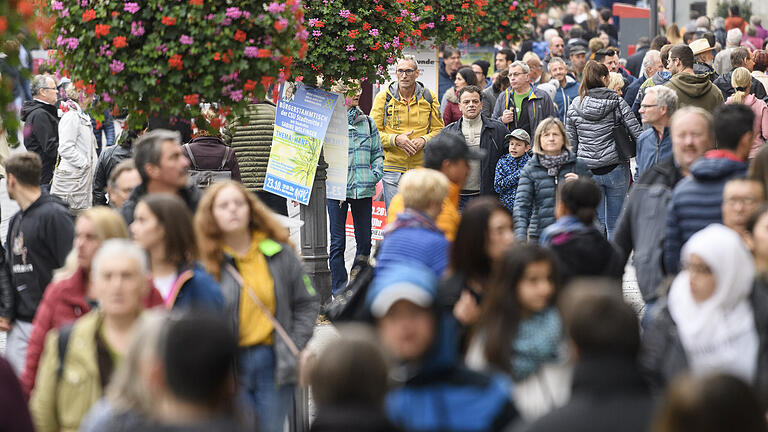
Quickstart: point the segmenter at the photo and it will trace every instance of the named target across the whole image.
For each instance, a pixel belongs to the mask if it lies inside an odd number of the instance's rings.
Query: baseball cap
[[[523,129],[516,129],[509,133],[505,136],[505,140],[508,141],[513,138],[518,140],[523,141],[529,145],[530,145],[530,137],[528,133]]]
[[[579,44],[575,44],[570,47],[569,51],[569,55],[584,54],[586,54],[586,49],[583,45]]]
[[[372,316],[376,318],[382,318],[395,303],[401,300],[405,300],[424,308],[430,307],[434,302],[436,294],[436,285],[437,279],[433,270],[421,264],[404,262],[394,264],[381,270],[372,281],[368,294],[367,303]]]
[[[487,153],[484,149],[478,148],[470,148],[466,143],[464,136],[455,132],[449,131],[443,131],[428,142],[424,150],[424,167],[439,169],[443,161],[464,159],[471,160],[479,160],[485,157]]]

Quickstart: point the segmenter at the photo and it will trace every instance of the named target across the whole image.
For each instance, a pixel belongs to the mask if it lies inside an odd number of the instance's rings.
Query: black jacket
[[[398,432],[402,430],[392,424],[386,417],[384,413],[373,408],[347,405],[339,405],[341,406],[319,407],[317,416],[312,425],[309,432],[335,432],[344,431],[367,432]]]
[[[620,254],[608,240],[594,226],[585,231],[575,231],[564,235],[548,246],[554,254],[564,284],[568,283],[571,279],[579,277],[608,277],[621,281],[624,271],[624,264],[626,260],[622,261]]]
[[[732,85],[731,81],[733,72],[731,71],[723,74],[714,80],[713,84],[719,88],[723,95],[723,99],[725,100],[736,92]],[[760,81],[753,77],[752,78],[749,93],[754,95],[757,98],[761,100],[766,100],[766,89]]]
[[[99,157],[93,183],[93,205],[107,205],[106,189],[110,175],[113,169],[121,162],[132,157],[133,153],[131,148],[126,148],[119,145],[114,145],[105,148]]]
[[[138,202],[143,196],[147,194],[146,185],[142,183],[134,189],[128,199],[122,205],[119,210],[127,225],[130,225],[133,221],[135,208]],[[201,198],[201,191],[195,185],[190,185],[179,191],[179,196],[187,205],[190,211],[194,214],[197,208],[198,203]]]
[[[39,199],[32,203],[26,210],[17,212],[9,222],[6,244],[6,259],[11,278],[11,285],[15,291],[14,297],[15,305],[13,318],[29,322],[33,320],[38,305],[42,298],[45,289],[51,280],[53,271],[63,266],[66,258],[72,247],[74,235],[74,222],[66,205],[58,198],[43,192]]]
[[[642,70],[642,62],[646,53],[648,52],[649,48],[648,46],[644,46],[639,49],[636,53],[630,56],[627,60],[626,69],[635,77],[640,77]]]
[[[480,194],[498,196],[494,189],[494,181],[496,166],[500,157],[508,151],[508,147],[504,139],[507,132],[505,125],[499,121],[482,115],[482,125],[480,143],[480,147],[487,152],[486,156],[481,160],[481,183]],[[462,127],[463,117],[457,121],[446,126],[444,130],[451,131],[462,136]]]
[[[578,360],[574,371],[571,397],[568,403],[537,420],[524,431],[529,432],[557,432],[561,431],[578,432],[648,432],[653,417],[654,405],[651,395],[640,374],[634,359],[615,356],[598,356],[585,354]]]
[[[21,120],[25,122],[24,131],[24,145],[27,150],[36,153],[41,157],[42,163],[42,168],[40,184],[50,184],[52,180],[54,170],[58,154],[58,116],[56,106],[35,100],[24,102],[21,113]]]

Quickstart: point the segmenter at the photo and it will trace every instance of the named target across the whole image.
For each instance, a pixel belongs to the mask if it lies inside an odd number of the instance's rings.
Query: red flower
[[[110,29],[110,25],[102,24],[97,24],[95,27],[95,35],[98,39],[101,36],[105,36],[109,33]]]
[[[387,13],[383,11],[385,10],[384,9],[382,5],[377,5],[375,9],[376,12],[384,12],[385,15]]]
[[[203,0],[190,0],[190,5],[197,6],[202,6],[203,4]]]
[[[454,19],[454,15],[453,14],[449,14],[446,16],[446,20],[450,22],[451,21]]]
[[[89,9],[82,13],[82,22],[87,22],[96,18],[96,13],[94,9]]]
[[[112,11],[111,14],[112,17],[115,17],[119,16],[120,13],[117,11]]]
[[[123,48],[127,46],[126,39],[126,37],[122,36],[118,36],[114,38],[113,39],[113,45],[116,49]]]
[[[293,57],[287,56],[283,56],[280,60],[281,64],[286,67],[290,66],[293,62],[294,61]]]
[[[218,52],[216,52],[213,57],[214,60],[217,61],[221,60],[221,54]]]
[[[0,34],[4,33],[7,29],[8,25],[7,19],[4,17],[0,16]]]
[[[325,27],[324,22],[319,20],[317,22],[316,20],[314,27],[321,28]]]
[[[257,57],[260,58],[267,58],[271,56],[271,50],[267,49],[259,49],[257,53]]]
[[[502,22],[501,20],[501,25],[506,26],[507,26],[509,22],[507,21],[509,20],[503,20]]]
[[[462,27],[461,26],[457,26],[456,28],[456,32],[459,33],[462,31]]]
[[[424,11],[432,11],[433,9],[434,8],[430,5],[426,5],[424,8]]]
[[[266,76],[262,76],[261,80],[261,84],[266,88],[268,88],[274,81],[274,77],[264,75]]]
[[[376,51],[380,49],[381,48],[381,44],[382,43],[378,42],[373,46],[371,46],[371,50],[374,51]]]
[[[363,25],[363,30],[366,31],[370,30],[372,26],[367,22],[364,22]]]
[[[34,8],[32,4],[28,1],[24,0],[23,1],[19,1],[16,6],[16,8],[19,14],[23,16],[29,16],[33,14],[34,12]]]
[[[462,3],[461,8],[463,9],[467,9],[469,8],[469,4],[467,3]]]
[[[182,55],[178,54],[174,54],[168,61],[168,63],[171,69],[174,69],[181,70],[183,66]]]
[[[209,122],[209,125],[214,129],[220,129],[224,124],[222,120],[220,118],[216,117]]]
[[[245,91],[251,91],[254,89],[257,84],[257,82],[249,79],[244,85],[244,87],[243,87]]]
[[[172,17],[164,16],[161,20],[162,24],[166,25],[167,26],[171,26],[176,24],[176,18]]]
[[[355,29],[348,32],[348,35],[349,37],[354,39],[359,33],[359,31]]]
[[[353,14],[351,14],[347,19],[347,21],[351,23],[355,23],[357,19],[355,15]]]
[[[401,24],[402,22],[402,17],[399,16],[395,18],[395,22],[398,24]]]
[[[284,30],[286,28],[287,24],[281,21],[275,21],[274,25],[272,26],[274,27],[276,31],[280,32]]]
[[[88,84],[85,86],[85,90],[87,94],[94,94],[95,92],[95,85],[93,84]]]
[[[247,35],[246,34],[246,33],[241,30],[238,29],[235,33],[233,37],[234,40],[241,42],[241,43],[245,41]]]
[[[196,94],[184,95],[183,99],[185,103],[190,105],[194,105],[198,104],[199,100],[199,95],[195,93]]]

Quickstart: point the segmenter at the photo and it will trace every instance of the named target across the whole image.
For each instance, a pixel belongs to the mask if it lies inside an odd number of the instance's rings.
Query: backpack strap
[[[190,160],[192,162],[193,168],[197,170],[198,168],[196,161],[190,147],[188,143],[182,146]]]
[[[57,379],[61,379],[65,357],[67,350],[68,344],[73,328],[73,323],[69,323],[64,325],[59,328],[58,335],[57,353],[59,362],[58,367],[56,373]]]
[[[229,156],[231,152],[231,147],[227,147],[229,146],[225,147],[225,151],[219,170],[224,170],[225,166],[227,163]]]

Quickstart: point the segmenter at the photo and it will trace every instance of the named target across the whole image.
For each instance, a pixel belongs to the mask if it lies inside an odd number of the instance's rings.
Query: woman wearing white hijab
[[[767,327],[765,323],[768,306],[766,296],[752,295],[755,270],[751,255],[736,232],[720,224],[713,224],[693,235],[682,249],[682,258],[685,269],[679,273],[672,284],[666,301],[643,336],[643,350],[641,364],[651,381],[660,388],[681,372],[689,371],[696,375],[718,372],[730,373],[754,385],[764,393],[767,376],[765,343]]]

